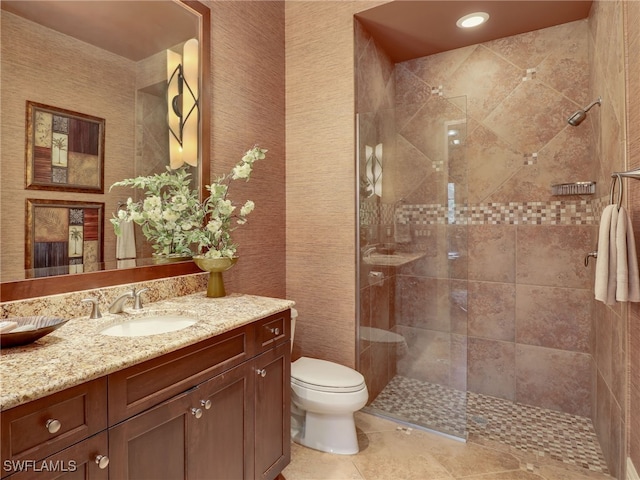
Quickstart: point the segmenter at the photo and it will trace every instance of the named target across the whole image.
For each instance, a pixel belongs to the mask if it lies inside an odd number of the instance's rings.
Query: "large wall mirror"
[[[134,191],[124,192],[122,188],[109,191],[110,185],[122,179],[162,172],[170,162],[170,138],[169,123],[171,104],[167,102],[168,56],[181,52],[186,42],[192,39],[198,40],[199,110],[198,161],[192,171],[194,186],[202,191],[209,180],[210,105],[209,96],[210,58],[210,11],[203,3],[189,0],[72,1],[54,0],[39,1],[3,0],[1,4],[1,117],[0,234],[0,302],[190,273],[199,271],[191,261],[158,266],[152,262],[150,249],[142,235],[136,236],[136,260],[125,264],[116,262],[116,238],[109,219]],[[101,151],[100,170],[92,169],[93,175],[102,175],[102,190],[75,188],[80,174],[34,181],[30,176],[40,167],[40,149],[29,133],[41,119],[29,111],[28,105],[43,107],[46,116],[51,106],[54,121],[66,117],[91,129],[94,123],[102,126],[103,143],[94,139],[86,142]],[[94,228],[100,236],[101,261],[85,262],[81,268],[57,269],[24,269],[31,242],[55,241],[57,220],[48,225],[47,208],[62,205],[71,217],[77,205],[102,208],[102,222]],[[36,225],[30,217],[34,211],[40,216]],[[71,143],[69,139],[69,161],[71,165]]]

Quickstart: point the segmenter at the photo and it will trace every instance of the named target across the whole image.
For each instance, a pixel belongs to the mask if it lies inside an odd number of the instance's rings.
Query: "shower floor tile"
[[[496,442],[527,454],[531,454],[598,472],[609,473],[590,419],[554,411],[511,402],[501,399],[473,393],[467,393],[401,376],[395,376],[368,408],[372,413],[387,414],[404,421],[459,437],[465,437],[467,431],[471,442],[476,435],[481,441]]]

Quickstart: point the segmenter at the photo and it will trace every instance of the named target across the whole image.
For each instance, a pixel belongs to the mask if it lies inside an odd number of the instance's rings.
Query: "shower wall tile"
[[[469,243],[468,276],[469,280],[503,282],[515,282],[516,227],[508,225],[474,225],[468,227]]]
[[[446,52],[412,60],[402,63],[406,68],[431,86],[436,86],[443,85],[448,82],[451,76],[469,57],[477,49],[477,45],[473,45]]]
[[[611,446],[610,442],[611,432],[611,409],[613,400],[605,380],[601,375],[597,375],[596,384],[596,396],[594,400],[595,404],[595,416],[593,420],[595,429],[601,445],[605,459],[611,459]]]
[[[524,164],[522,155],[520,155],[515,173],[502,184],[493,183],[494,190],[487,189],[488,194],[485,201],[496,202],[539,202],[552,203],[558,201],[558,197],[552,194],[551,185],[571,182],[577,180],[596,180],[594,163],[585,160],[593,157],[593,147],[590,137],[592,133],[587,129],[577,129],[567,125],[537,153],[536,161],[532,164]],[[586,195],[581,197],[588,201],[591,197]],[[580,198],[578,195],[570,198]]]
[[[577,21],[545,29],[499,39],[484,43],[485,47],[519,68],[523,71],[528,68],[536,67],[536,77],[548,83],[553,83],[557,90],[572,98],[574,94],[568,95],[558,84],[563,85],[560,79],[568,78],[575,86],[576,101],[580,104],[584,102],[588,85],[584,84],[588,65],[582,65],[583,69],[571,68],[575,63],[582,64],[578,60],[586,55],[584,40],[586,36],[586,21]],[[561,69],[553,70],[543,67],[549,62],[550,57],[560,67],[564,66],[568,71],[566,72]]]
[[[433,94],[412,117],[398,132],[433,162],[443,162],[447,159],[445,150],[447,135],[447,122],[464,120],[466,117],[465,113],[455,102]]]
[[[442,263],[440,265],[439,276],[456,279],[464,280],[470,277],[470,250],[469,250],[471,243],[470,230],[464,223],[460,225],[446,225],[439,229],[439,234],[444,234],[445,238],[440,244],[443,248],[439,250],[439,257]]]
[[[590,355],[528,345],[516,344],[515,360],[516,368],[516,401],[582,416],[590,416],[591,409]]]
[[[399,325],[396,328],[397,332],[405,338],[407,345],[407,352],[397,359],[397,370],[398,374],[423,381],[431,383],[449,386],[451,358],[451,335],[447,333]]]
[[[363,46],[358,53],[357,59],[358,67],[356,70],[358,76],[357,103],[358,113],[371,112],[375,112],[380,109],[387,99],[386,91],[388,82],[393,73],[393,65],[383,51],[377,47],[373,38],[360,27],[355,30],[359,40]]]
[[[618,404],[624,404],[628,387],[627,382],[627,365],[628,351],[627,340],[629,337],[628,324],[625,320],[628,315],[627,308],[624,308],[622,314],[620,315],[610,309],[607,309],[606,319],[603,326],[598,324],[598,331],[606,331],[602,337],[598,337],[597,344],[596,356],[598,363],[598,368],[601,370],[613,397]],[[604,375],[605,369],[608,369],[607,373],[609,377]]]
[[[537,80],[521,82],[500,105],[491,112],[484,121],[484,124],[504,140],[515,145],[525,153],[534,153],[540,150],[563,129],[567,126],[566,122],[567,112],[575,111],[575,104],[550,87]],[[513,119],[507,122],[503,119]],[[533,97],[536,101],[532,102]]]
[[[435,171],[429,158],[414,145],[405,139],[401,134],[396,137],[394,163],[399,168],[387,169],[383,176],[383,191],[388,194],[387,186],[392,190],[392,198],[404,198],[412,204],[437,203],[444,197],[445,191],[443,185],[443,174]],[[408,177],[405,172],[413,172]]]
[[[395,277],[388,274],[388,272],[383,271],[384,279],[382,285],[372,285],[370,288],[370,323],[372,327],[388,330],[392,327],[391,323],[392,315],[391,307],[393,304],[393,292],[395,288]]]
[[[523,152],[513,145],[500,138],[492,131],[480,125],[469,133],[466,144],[466,152],[469,178],[474,179],[469,184],[469,204],[476,204],[487,200],[493,192],[523,167]]]
[[[612,375],[613,369],[612,365],[613,359],[612,351],[613,341],[613,326],[617,319],[615,314],[609,309],[605,307],[603,317],[595,324],[596,347],[594,352],[594,356],[599,374],[607,385],[612,385]]]
[[[577,109],[584,105],[592,100],[588,98],[589,89],[588,76],[584,74],[589,70],[588,51],[584,44],[584,40],[587,36],[588,28],[588,23],[586,19],[565,24],[549,30],[547,54],[542,62],[536,64],[536,78],[546,83],[568,98],[577,103]]]
[[[522,71],[491,51],[482,45],[478,45],[459,67],[443,83],[445,95],[449,97],[454,97],[466,95],[468,100],[468,115],[478,121],[482,121],[504,100],[511,94],[514,89],[522,80]],[[482,75],[477,75],[477,72],[482,72]]]
[[[592,226],[517,226],[517,256],[516,276],[518,284],[524,284],[589,289],[592,284],[592,270],[584,267],[584,257],[586,252],[592,251],[595,245],[594,237],[595,232]]]
[[[404,64],[398,64],[395,69],[396,95],[396,124],[398,129],[404,127],[422,105],[429,101],[431,94],[431,85],[417,76]]]
[[[456,390],[463,391],[467,390],[468,341],[467,335],[461,334],[451,334],[451,350],[450,373],[450,387]]]
[[[515,343],[507,342],[468,337],[468,389],[473,392],[484,394],[509,400],[516,400],[515,381]]]
[[[469,282],[466,280],[454,280],[449,281],[450,286],[448,308],[451,328],[451,332],[460,335],[467,335],[468,331],[469,291]]]
[[[442,331],[449,331],[449,324],[448,319],[438,315],[439,306],[437,301],[439,290],[438,286],[439,280],[435,278],[398,276],[397,281],[396,310],[397,314],[396,321],[397,325],[411,326],[426,329]],[[425,302],[425,299],[432,299],[433,301]]]
[[[591,305],[592,293],[587,290],[545,287],[526,285],[517,285],[516,290],[517,303],[516,314],[516,342],[520,344],[535,345],[575,352],[590,353],[591,333]]]
[[[470,336],[494,340],[508,341],[513,342],[515,338],[516,292],[514,283],[469,282],[468,332]]]

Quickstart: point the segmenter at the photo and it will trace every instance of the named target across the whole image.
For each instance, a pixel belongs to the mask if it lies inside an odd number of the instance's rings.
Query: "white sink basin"
[[[195,324],[197,320],[182,315],[172,314],[160,315],[146,316],[138,318],[133,318],[124,322],[108,326],[99,331],[100,334],[119,337],[132,337],[153,335],[178,331]]]

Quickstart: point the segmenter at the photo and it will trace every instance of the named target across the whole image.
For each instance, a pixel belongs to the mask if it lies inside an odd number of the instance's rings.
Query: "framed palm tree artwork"
[[[34,199],[26,199],[25,267],[31,278],[92,271],[99,269],[103,260],[103,227],[104,203]]]
[[[38,103],[26,101],[26,188],[30,189],[98,193],[104,193],[104,160],[105,120],[100,118]]]

